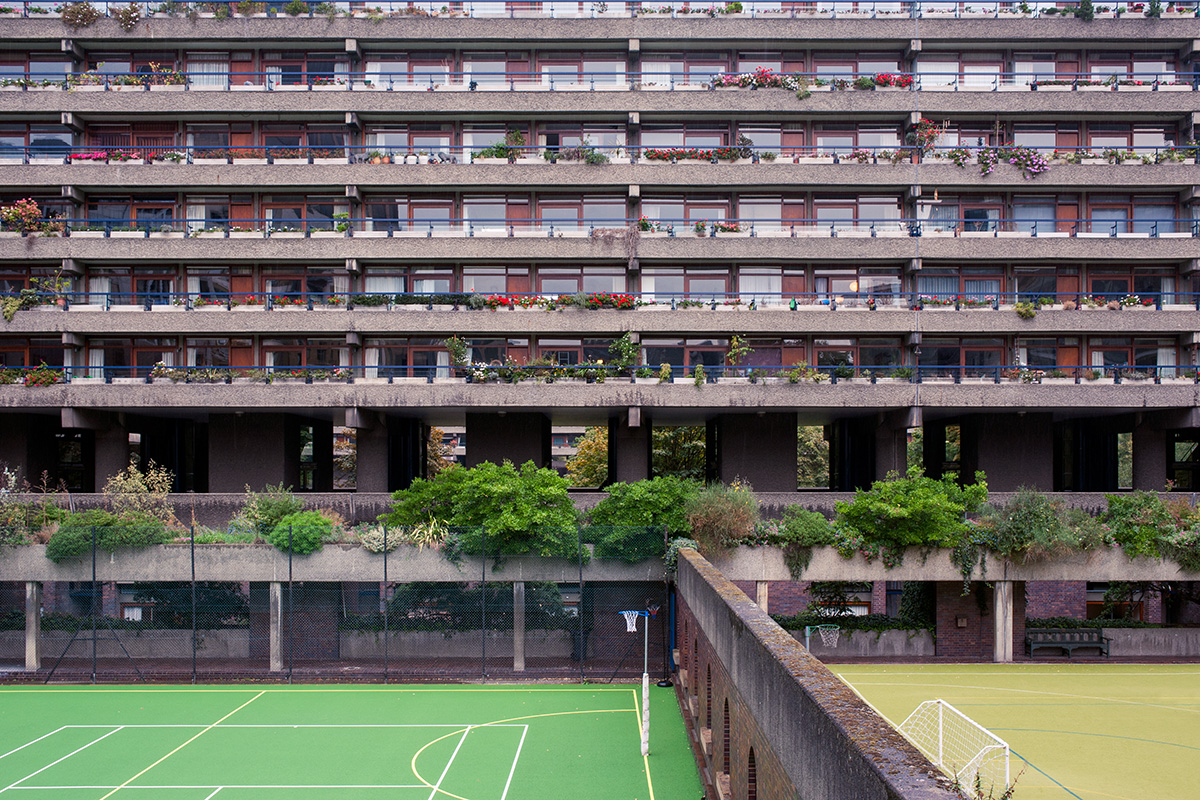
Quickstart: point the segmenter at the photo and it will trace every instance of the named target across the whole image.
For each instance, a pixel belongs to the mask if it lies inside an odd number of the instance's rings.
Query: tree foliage
[[[955,547],[968,531],[964,516],[977,510],[987,499],[987,485],[983,473],[976,473],[976,483],[960,487],[949,474],[939,480],[921,476],[916,469],[910,469],[907,478],[890,475],[888,480],[876,482],[870,490],[857,490],[852,501],[837,501],[837,522],[860,536],[867,545],[895,550],[913,546]]]
[[[703,480],[705,475],[706,429],[702,426],[682,426],[671,428],[654,428],[652,434],[652,474],[656,476],[664,476],[698,480]]]
[[[686,509],[688,503],[703,488],[699,482],[675,477],[656,477],[651,479],[628,483],[614,483],[607,488],[609,495],[588,512],[588,520],[592,525],[637,526],[665,528],[670,537],[686,536],[690,530]]]
[[[109,478],[103,491],[114,513],[121,519],[139,522],[147,518],[155,519],[165,524],[175,523],[174,513],[168,497],[174,485],[174,473],[150,460],[144,473],[133,464]]]
[[[392,510],[381,518],[390,525],[416,525],[435,519],[461,531],[455,536],[462,553],[472,555],[484,553],[484,530],[486,526],[486,553],[497,557],[526,554],[575,557],[577,550],[577,513],[568,494],[568,481],[552,470],[536,467],[531,460],[518,468],[506,461],[501,465],[486,462],[470,469],[457,467],[446,470],[431,479],[417,479],[408,489],[394,492]]]
[[[798,428],[797,445],[797,483],[799,487],[827,488],[829,484],[829,445],[824,436],[824,429],[819,426],[802,426]]]
[[[608,428],[597,426],[587,428],[576,444],[576,452],[566,461],[567,477],[571,485],[577,487],[600,487],[608,480]]]

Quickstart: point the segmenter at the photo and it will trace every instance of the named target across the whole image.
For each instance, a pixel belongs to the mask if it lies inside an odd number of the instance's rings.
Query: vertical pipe
[[[288,537],[288,653],[288,684],[292,683],[294,641],[294,616],[293,593],[293,545],[292,526],[289,524]]]
[[[26,590],[25,599],[25,671],[34,672],[39,671],[41,664],[41,612],[43,587],[41,582],[35,581],[27,581],[25,585]]]
[[[96,611],[98,586],[97,581],[96,546],[96,526],[92,525],[92,573],[91,596],[92,657],[91,678],[91,684],[97,684],[97,642]]]
[[[483,556],[481,560],[481,677],[486,681],[486,650],[487,628],[486,595],[487,589],[486,567],[487,551],[487,541],[486,526],[482,526],[482,546]]]
[[[384,551],[383,570],[383,602],[384,608],[383,613],[384,627],[384,683],[387,684],[388,680],[389,654],[389,613],[388,590],[388,529],[386,524],[383,524],[383,547]]]
[[[578,626],[577,631],[578,641],[580,684],[585,683],[584,664],[587,646],[584,624],[585,602],[582,551],[583,553],[582,529],[578,530],[577,553],[579,588],[579,602],[577,614]]]
[[[197,598],[194,531],[194,525],[191,526],[190,549],[191,573],[191,605],[192,609],[191,620],[192,624],[191,651],[191,671],[192,683],[196,684],[196,657],[197,635]]]

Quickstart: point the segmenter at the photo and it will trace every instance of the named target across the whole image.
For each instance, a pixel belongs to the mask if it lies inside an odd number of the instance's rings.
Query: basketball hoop
[[[822,645],[832,649],[837,647],[840,631],[840,626],[829,624],[821,624],[823,625],[805,626],[805,646],[807,650],[810,646],[811,639],[811,635],[815,630],[820,636]]]
[[[636,632],[637,628],[637,622],[638,618],[643,613],[636,610],[629,610],[621,612],[625,619],[627,627],[627,632]]]

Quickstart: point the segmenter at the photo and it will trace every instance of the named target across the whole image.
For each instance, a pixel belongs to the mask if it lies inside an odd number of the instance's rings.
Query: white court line
[[[48,769],[110,736],[122,730],[120,726],[102,736],[62,757],[13,783],[3,789],[0,789],[0,794],[16,787],[21,783]]]
[[[0,756],[0,760],[38,742],[62,730],[68,726],[63,726],[14,749]],[[108,725],[110,726],[94,726],[97,727],[109,728],[114,726]]]
[[[428,800],[433,800],[440,790],[441,785],[470,731],[472,726],[468,726],[464,731],[456,747],[441,774],[437,782],[432,788]]]
[[[217,791],[225,789],[394,789],[419,789],[430,788],[425,784],[380,784],[354,785],[264,784],[248,785],[226,784],[218,787]],[[100,790],[117,788],[110,785],[66,785],[62,786],[16,786],[13,791],[62,790]],[[212,788],[211,784],[205,785],[142,785],[125,787],[125,791],[150,790],[187,790]]]
[[[204,800],[210,800],[218,794],[224,787],[217,787],[211,794],[207,796]]]
[[[479,727],[478,723],[445,724],[441,723],[419,724],[294,724],[278,723],[276,724],[231,724],[221,725],[222,729],[243,728],[291,729],[302,728],[438,728],[444,727],[459,730],[465,727]],[[129,729],[184,728],[208,728],[213,726],[201,723],[202,724],[135,724],[120,726]],[[98,728],[103,729],[117,727],[113,725],[66,725],[59,729],[83,729]],[[488,727],[524,727],[518,723],[500,723]]]
[[[505,800],[515,773],[515,771],[519,758],[528,730],[528,724],[522,726],[524,730],[515,753],[512,765],[502,793],[501,800]]]
[[[262,691],[240,706],[205,728],[171,751],[150,765],[133,776],[122,784],[103,796],[100,800],[106,800],[121,789],[126,787],[130,783],[185,747],[221,722],[238,712],[263,695],[266,691]]]

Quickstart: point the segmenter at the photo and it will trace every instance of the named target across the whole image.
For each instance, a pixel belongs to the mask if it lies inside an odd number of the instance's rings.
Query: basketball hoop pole
[[[649,685],[648,662],[648,640],[649,626],[652,615],[651,611],[631,610],[620,612],[627,619],[627,625],[632,622],[633,627],[629,628],[629,632],[636,632],[636,622],[638,618],[645,618],[643,634],[644,638],[643,645],[642,703],[641,740],[641,753],[644,757],[649,755]],[[653,612],[657,612],[656,605]]]

